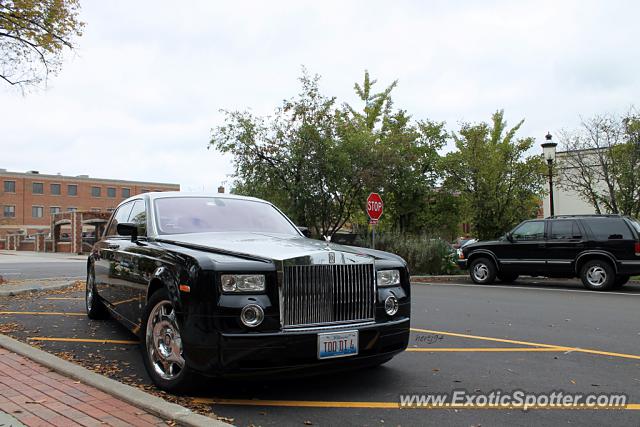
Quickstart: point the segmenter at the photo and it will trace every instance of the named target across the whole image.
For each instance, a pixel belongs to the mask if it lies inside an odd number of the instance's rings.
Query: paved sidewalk
[[[63,376],[29,359],[0,347],[0,416],[2,411],[27,426],[167,426],[165,421],[123,401],[115,398],[95,388]]]

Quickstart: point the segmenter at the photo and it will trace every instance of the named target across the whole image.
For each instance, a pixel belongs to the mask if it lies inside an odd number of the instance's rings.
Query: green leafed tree
[[[393,83],[380,92],[375,92],[374,88],[376,81],[371,79],[367,71],[361,84],[355,84],[355,90],[362,104],[360,109],[347,105],[342,114],[343,122],[349,126],[348,131],[342,134],[343,139],[362,138],[371,149],[374,162],[373,168],[370,172],[369,191],[381,192],[385,203],[385,211],[381,224],[384,228],[413,233],[433,232],[433,230],[425,228],[424,219],[433,198],[434,188],[439,176],[439,150],[444,146],[447,137],[443,123],[428,121],[413,122],[410,115],[404,110],[394,110],[391,94],[398,82]]]
[[[503,111],[498,111],[492,117],[491,123],[464,124],[454,136],[456,150],[446,155],[444,162],[446,178],[446,188],[459,193],[464,210],[468,212],[473,230],[479,238],[485,239],[498,237],[519,222],[536,216],[544,189],[544,163],[540,156],[526,156],[527,151],[535,144],[533,138],[517,138],[516,134],[524,121],[509,129],[505,120]]]
[[[23,88],[46,81],[47,75],[58,73],[62,64],[62,55],[65,49],[74,50],[74,38],[81,36],[84,23],[79,20],[78,15],[80,7],[78,0],[0,0],[0,79],[11,85]]]
[[[215,128],[209,146],[233,155],[235,164],[236,193],[261,197],[272,201],[282,208],[297,224],[311,227],[316,235],[332,235],[338,230],[360,209],[371,180],[376,179],[376,174],[372,173],[375,163],[375,150],[368,136],[348,118],[344,107],[337,106],[335,98],[327,97],[321,94],[318,86],[319,76],[310,76],[305,71],[300,79],[302,88],[298,96],[285,102],[269,117],[257,117],[247,112],[227,111],[224,124]]]

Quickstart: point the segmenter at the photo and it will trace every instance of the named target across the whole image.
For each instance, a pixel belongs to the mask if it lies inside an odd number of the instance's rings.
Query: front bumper
[[[377,364],[389,359],[404,350],[408,346],[410,321],[407,317],[402,319],[383,323],[375,323],[357,326],[349,325],[332,328],[321,328],[312,330],[269,333],[232,334],[226,333],[216,333],[215,345],[197,346],[184,341],[185,357],[189,365],[195,370],[206,375],[231,377],[285,375],[311,375]],[[319,360],[317,356],[317,333],[359,330],[359,351],[357,355],[342,358]]]
[[[456,262],[459,268],[462,269],[467,269],[467,260],[465,259],[458,259]]]

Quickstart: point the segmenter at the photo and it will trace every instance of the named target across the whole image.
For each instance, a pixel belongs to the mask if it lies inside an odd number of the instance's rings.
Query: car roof
[[[136,195],[122,201],[121,204],[142,198],[150,200],[156,200],[166,198],[216,198],[231,199],[251,201],[272,204],[265,200],[253,197],[236,195],[223,193],[199,193],[193,192],[171,191],[166,192],[147,192]]]
[[[545,219],[553,219],[574,218],[621,218],[625,216],[618,214],[575,214],[573,215],[560,215],[550,216]]]

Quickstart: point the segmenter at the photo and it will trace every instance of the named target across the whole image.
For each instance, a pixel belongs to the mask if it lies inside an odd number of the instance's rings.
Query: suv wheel
[[[601,291],[610,289],[613,287],[615,280],[615,274],[612,266],[608,262],[600,260],[592,260],[586,262],[581,269],[581,278],[584,286],[588,289]]]
[[[510,283],[510,282],[514,282],[519,276],[518,274],[510,273],[498,273],[497,276],[500,281]]]
[[[471,262],[470,269],[470,276],[473,281],[478,284],[489,284],[495,281],[496,273],[496,268],[493,262],[486,258],[477,258]]]

